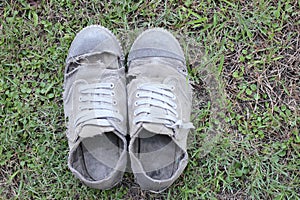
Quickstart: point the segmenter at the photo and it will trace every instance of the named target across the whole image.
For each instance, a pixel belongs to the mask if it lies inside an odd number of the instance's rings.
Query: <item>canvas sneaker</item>
[[[119,43],[113,34],[103,27],[94,25],[85,28],[77,34],[70,47],[66,62],[64,81],[64,92],[63,96],[65,117],[67,122],[67,136],[70,150],[68,160],[68,165],[70,169],[82,182],[91,187],[99,189],[109,189],[118,183],[121,179],[126,166],[127,144],[125,137],[127,132],[127,110],[125,74],[122,51]]]
[[[129,155],[130,153],[131,166],[137,182],[142,188],[154,192],[161,192],[170,186],[180,175],[186,166],[188,161],[187,146],[187,138],[189,131],[193,126],[190,121],[190,117],[192,104],[192,92],[191,87],[187,79],[187,72],[184,55],[179,43],[172,34],[162,29],[151,29],[142,33],[135,41],[129,53],[128,58],[127,90],[128,94],[128,111],[130,134]]]

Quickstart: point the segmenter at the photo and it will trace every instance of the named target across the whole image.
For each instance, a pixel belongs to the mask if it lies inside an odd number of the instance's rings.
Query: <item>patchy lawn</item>
[[[105,2],[98,0],[42,0],[5,0],[0,2],[0,95],[0,129],[0,199],[203,199],[300,199],[300,137],[299,133],[300,113],[300,2],[295,0],[253,1],[174,1],[114,1]],[[171,31],[180,41],[185,50],[188,63],[190,77],[194,88],[194,109],[192,118],[196,128],[189,136],[189,148],[190,162],[182,176],[165,192],[158,194],[142,191],[134,181],[132,174],[126,173],[121,184],[111,190],[103,191],[87,188],[71,174],[67,166],[68,144],[64,134],[65,128],[62,99],[62,88],[64,67],[68,49],[76,33],[84,27],[93,24],[100,24],[110,29],[121,40],[126,54],[135,38],[141,31],[151,27],[162,27]]]

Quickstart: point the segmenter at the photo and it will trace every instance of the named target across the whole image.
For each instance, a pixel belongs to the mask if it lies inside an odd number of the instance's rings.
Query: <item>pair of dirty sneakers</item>
[[[70,150],[68,160],[68,165],[71,171],[83,182],[90,187],[100,189],[108,189],[120,182],[127,166],[127,157],[130,157],[132,171],[138,184],[141,188],[155,192],[160,192],[166,189],[180,176],[187,164],[188,156],[186,149],[188,131],[194,126],[190,122],[192,92],[187,77],[187,72],[184,55],[179,43],[171,33],[159,28],[147,30],[136,39],[129,53],[127,61],[128,71],[125,75],[124,58],[120,44],[114,35],[107,29],[101,26],[93,25],[85,28],[78,33],[72,43],[67,57],[64,81],[64,110],[67,123],[67,136]]]

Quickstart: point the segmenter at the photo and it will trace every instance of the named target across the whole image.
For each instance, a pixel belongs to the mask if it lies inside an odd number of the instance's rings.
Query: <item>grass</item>
[[[300,45],[300,2],[295,0],[229,1],[225,0],[217,1],[130,1],[88,1],[54,0],[46,1],[24,0],[10,1],[6,0],[0,3],[0,60],[1,64],[0,73],[0,121],[1,127],[0,144],[0,199],[300,199],[300,137],[299,133],[300,113]],[[184,47],[188,61],[190,78],[193,82],[195,96],[193,117],[196,130],[190,134],[189,143],[190,162],[184,173],[169,189],[160,194],[154,194],[141,190],[134,181],[132,174],[126,174],[121,184],[109,191],[100,191],[88,188],[75,179],[67,167],[68,144],[64,134],[65,128],[62,99],[62,89],[64,65],[68,49],[76,33],[84,27],[91,24],[100,24],[108,28],[120,38],[126,53],[135,37],[142,30],[152,27],[163,27],[176,34]]]

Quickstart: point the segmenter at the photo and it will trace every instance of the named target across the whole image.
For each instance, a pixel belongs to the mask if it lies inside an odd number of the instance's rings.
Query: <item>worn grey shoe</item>
[[[186,76],[187,76],[184,54],[177,40],[168,32],[162,29],[151,29],[144,32],[137,38],[132,47],[128,57],[128,73],[127,77],[128,81],[127,89],[128,95],[128,111],[131,140],[129,146],[129,151],[132,169],[137,181],[141,188],[155,192],[161,192],[171,185],[180,175],[187,165],[188,157],[186,149],[187,137],[189,130],[194,126],[189,122],[190,118],[192,102],[192,92]]]
[[[127,130],[127,118],[125,72],[122,62],[123,60],[122,51],[118,41],[112,33],[106,29],[100,26],[89,26],[78,33],[73,41],[69,50],[65,72],[64,87],[64,109],[67,122],[67,134],[70,150],[68,161],[68,165],[71,170],[82,182],[91,187],[101,189],[107,189],[112,187],[118,183],[121,179],[126,166],[127,144],[125,137]]]

